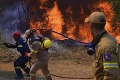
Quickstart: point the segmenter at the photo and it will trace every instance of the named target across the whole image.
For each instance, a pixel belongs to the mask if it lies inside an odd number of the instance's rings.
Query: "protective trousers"
[[[30,71],[30,80],[36,80],[36,73],[40,68],[42,71],[42,72],[46,78],[46,80],[52,80],[51,75],[48,69],[48,61],[43,61],[45,60],[41,61],[43,60],[37,60],[31,68]]]
[[[14,67],[17,75],[19,76],[23,76],[21,69],[22,68],[28,75],[30,70],[25,64],[28,62],[28,59],[24,56],[20,56],[14,63]]]

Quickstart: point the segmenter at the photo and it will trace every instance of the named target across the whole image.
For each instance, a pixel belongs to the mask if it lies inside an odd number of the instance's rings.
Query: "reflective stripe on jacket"
[[[19,39],[16,43],[17,47],[17,51],[24,55],[26,51],[27,52],[30,53],[30,50],[27,43],[21,38],[19,38]]]
[[[118,48],[117,49],[116,45],[117,44],[115,38],[110,35],[108,33],[106,34],[101,38],[99,42],[95,48],[96,52],[94,56],[95,59],[93,65],[94,69],[94,73],[95,77],[94,80],[120,80],[119,70],[118,63],[118,50],[117,52]]]

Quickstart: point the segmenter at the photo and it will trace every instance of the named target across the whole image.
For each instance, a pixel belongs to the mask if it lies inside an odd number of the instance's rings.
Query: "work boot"
[[[52,78],[50,74],[49,76],[45,76],[46,78],[46,80],[52,80]]]
[[[18,76],[13,79],[23,79],[25,77],[23,76]]]

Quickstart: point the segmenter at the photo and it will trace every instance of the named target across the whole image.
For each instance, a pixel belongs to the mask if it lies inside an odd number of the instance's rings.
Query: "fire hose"
[[[87,43],[78,41],[68,37],[62,34],[52,30],[50,31],[53,32],[62,36],[68,39],[72,40],[76,42],[83,43],[86,45],[89,43]],[[51,29],[43,28],[39,29],[41,28],[39,28],[34,30],[46,31],[45,30],[49,31]]]
[[[77,78],[69,77],[61,76],[53,74],[50,75],[61,78],[72,79],[94,79],[92,78]],[[88,43],[78,41],[68,37],[62,34],[52,30],[51,32],[53,32],[60,35],[64,37],[72,40],[76,42],[83,43],[87,45]],[[31,63],[34,64],[34,61],[33,63],[30,59],[29,62],[29,64],[31,68]],[[37,30],[41,30],[39,31],[44,30],[51,30],[49,29],[34,29]],[[3,30],[7,29],[6,28],[10,28],[8,27],[5,28],[3,29],[0,34],[4,31]],[[4,45],[2,44],[0,44],[0,45]]]
[[[83,43],[86,45],[89,43],[87,43],[78,41],[68,37],[62,34],[52,30],[50,31],[53,32],[62,36],[68,39],[72,40],[76,42]],[[8,28],[11,29],[13,29],[15,32],[15,29],[10,27],[6,27],[1,30],[0,35],[2,35],[3,31]],[[36,30],[45,31],[45,30],[49,31],[51,29],[43,29],[37,28],[39,29],[34,29]],[[1,45],[2,45],[2,44],[1,43]]]
[[[94,79],[92,78],[79,78],[69,77],[61,76],[53,74],[50,75],[61,78],[72,79]],[[52,30],[50,31],[60,35],[64,37],[72,40],[76,42],[83,43],[86,45],[89,43],[87,43],[78,41],[68,37],[62,34]],[[51,30],[49,29],[42,29],[38,28],[40,29],[34,29],[37,30]],[[30,60],[30,61],[33,65],[35,63]]]
[[[92,78],[83,78],[85,77],[81,78],[79,78],[75,77],[77,78],[73,77],[61,76],[53,74],[50,75],[61,78],[72,79],[88,79],[86,80],[90,79],[94,79]],[[29,63],[31,66],[31,63],[33,64],[35,63],[30,60],[29,62],[31,62]]]

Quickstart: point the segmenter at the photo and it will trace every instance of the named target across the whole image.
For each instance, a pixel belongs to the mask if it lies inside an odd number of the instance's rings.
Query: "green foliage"
[[[114,11],[114,16],[112,20],[113,20],[113,26],[117,25],[116,24],[116,23],[120,23],[120,0],[108,0],[108,3],[109,1],[112,7],[113,13]]]

